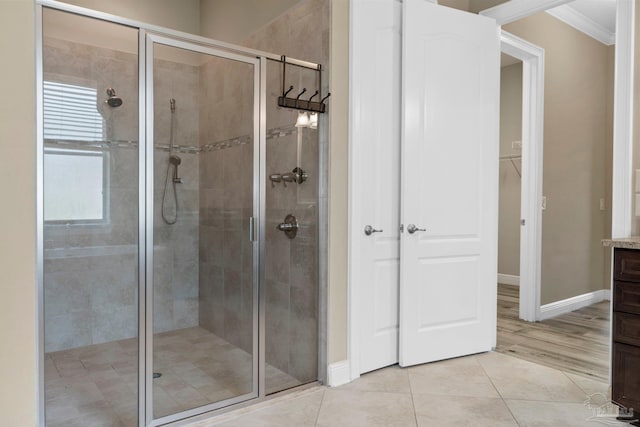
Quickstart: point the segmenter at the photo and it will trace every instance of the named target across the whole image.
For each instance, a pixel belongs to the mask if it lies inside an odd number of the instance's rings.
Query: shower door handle
[[[257,240],[255,234],[255,219],[254,217],[250,217],[249,220],[249,241],[252,242],[256,241]]]

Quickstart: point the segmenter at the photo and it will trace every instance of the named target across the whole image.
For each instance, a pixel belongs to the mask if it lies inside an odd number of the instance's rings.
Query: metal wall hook
[[[310,98],[306,99],[300,99],[303,94],[308,90],[305,87],[294,99],[286,96],[293,90],[294,86],[290,85],[288,90],[285,90],[286,86],[286,75],[287,61],[286,56],[282,55],[280,59],[282,66],[282,96],[278,97],[278,107],[290,108],[318,113],[326,113],[326,106],[323,102],[330,96],[330,92],[327,96],[322,97],[322,68],[319,63],[315,71],[318,73],[318,88]],[[322,99],[319,101],[312,101],[317,96]]]
[[[307,91],[307,88],[302,88],[304,89],[300,92],[296,98],[296,101],[298,101],[301,96]]]

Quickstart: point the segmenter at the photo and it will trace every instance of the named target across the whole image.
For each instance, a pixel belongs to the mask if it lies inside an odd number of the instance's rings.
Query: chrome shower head
[[[181,159],[179,156],[175,155],[171,155],[169,159],[170,164],[177,166],[181,164]]]
[[[106,92],[109,98],[104,102],[110,106],[110,107],[115,108],[121,106],[123,103],[123,99],[117,96],[116,95],[115,89],[111,88],[107,88]]]

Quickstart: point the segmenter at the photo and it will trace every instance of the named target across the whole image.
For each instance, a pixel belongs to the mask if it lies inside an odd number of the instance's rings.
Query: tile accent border
[[[603,289],[580,295],[566,299],[547,304],[541,306],[540,311],[540,320],[544,320],[568,313],[587,306],[606,300],[610,300],[611,291]]]
[[[91,141],[75,140],[45,139],[45,146],[50,147],[79,148],[137,148],[139,141],[131,140],[99,140]],[[252,142],[252,135],[242,135],[242,136],[231,138],[226,140],[209,143],[202,146],[174,145],[174,152],[197,154],[201,152],[210,152],[247,144]],[[293,125],[283,126],[283,127],[268,129],[266,137],[267,140],[277,139],[297,133],[297,128]],[[157,144],[153,147],[157,150],[169,151],[169,144]]]
[[[343,361],[336,362],[329,364],[327,371],[327,385],[331,387],[337,387],[348,383],[351,381],[350,374],[350,365],[348,360],[341,360]]]

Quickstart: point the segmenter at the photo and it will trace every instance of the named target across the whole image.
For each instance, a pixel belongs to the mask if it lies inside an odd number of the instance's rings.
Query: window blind
[[[43,91],[44,97],[44,139],[84,141],[99,141],[104,139],[104,121],[97,109],[97,90],[94,88],[49,81],[44,81]]]

